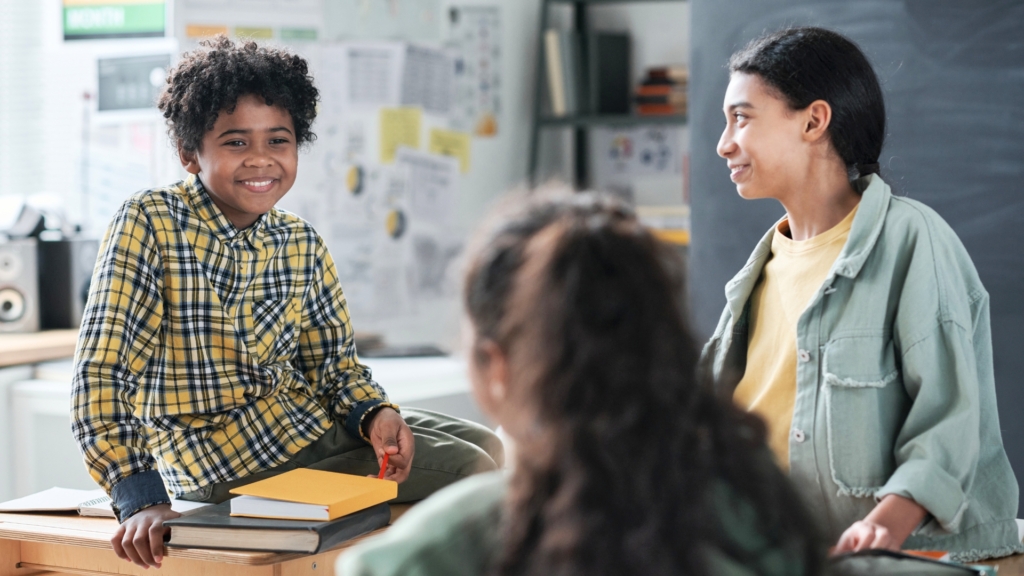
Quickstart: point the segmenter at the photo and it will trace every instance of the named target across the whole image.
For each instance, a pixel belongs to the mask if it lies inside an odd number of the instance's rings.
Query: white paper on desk
[[[0,512],[49,512],[76,511],[83,516],[104,517],[115,517],[110,504],[111,500],[102,489],[90,490],[80,490],[55,487],[50,489],[0,504]],[[180,513],[184,513],[207,506],[210,504],[172,499],[172,510]]]
[[[77,511],[81,503],[101,497],[105,497],[106,493],[102,489],[90,490],[80,490],[55,487],[44,491],[6,502],[0,504],[0,512],[44,512]]]
[[[111,505],[113,501],[103,493],[100,497],[84,502],[78,507],[78,511],[81,516],[92,517],[105,517],[116,518]],[[185,500],[171,499],[171,507],[172,511],[184,514],[211,505],[207,503],[187,501]]]

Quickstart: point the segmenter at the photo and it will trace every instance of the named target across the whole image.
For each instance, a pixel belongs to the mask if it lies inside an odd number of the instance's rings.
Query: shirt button
[[[806,436],[803,430],[797,428],[793,430],[793,438],[797,443],[802,443],[806,440]]]
[[[800,361],[805,363],[810,361],[811,357],[809,352],[802,349],[798,351],[798,357]]]

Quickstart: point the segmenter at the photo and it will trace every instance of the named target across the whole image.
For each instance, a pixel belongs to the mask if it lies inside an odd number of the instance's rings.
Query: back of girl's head
[[[802,110],[816,100],[825,100],[833,110],[829,130],[832,145],[849,170],[856,170],[862,175],[878,171],[878,161],[884,141],[886,127],[884,101],[878,79],[865,55],[852,41],[833,31],[812,27],[787,29],[757,38],[732,56],[729,62],[730,72],[757,75],[794,110]]]
[[[544,193],[521,202],[515,211],[505,214],[484,238],[473,255],[465,286],[465,306],[478,336],[495,342],[509,358],[509,398],[535,417],[532,433],[516,440],[517,467],[512,481],[500,574],[705,574],[708,547],[743,556],[723,535],[712,494],[724,484],[757,511],[760,523],[780,529],[768,537],[783,546],[798,543],[797,560],[813,565],[818,559],[806,527],[795,526],[806,519],[780,473],[768,464],[761,423],[717,398],[710,387],[696,379],[697,347],[687,328],[681,304],[683,274],[680,260],[637,221],[629,207],[610,197],[596,194]],[[782,512],[784,502],[796,509]]]

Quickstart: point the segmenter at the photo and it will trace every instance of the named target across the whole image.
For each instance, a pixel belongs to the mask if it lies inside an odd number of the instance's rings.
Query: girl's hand
[[[844,532],[835,547],[829,552],[834,555],[871,549],[899,550],[907,538],[927,515],[927,511],[913,500],[893,494],[884,497],[881,501],[864,520],[857,521]]]
[[[862,520],[854,523],[843,533],[835,547],[830,551],[833,555],[870,549],[899,550],[903,541],[897,542],[887,527],[867,520]]]

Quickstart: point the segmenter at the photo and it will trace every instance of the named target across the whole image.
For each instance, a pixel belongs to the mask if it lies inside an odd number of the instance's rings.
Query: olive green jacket
[[[874,174],[854,182],[863,195],[847,241],[828,275],[797,322],[797,390],[789,445],[791,478],[834,542],[855,521],[864,518],[881,498],[891,493],[913,499],[930,513],[927,519],[905,543],[905,548],[950,550],[955,560],[967,561],[1024,551],[1014,521],[1018,504],[1018,486],[1003,447],[996,406],[989,313],[989,298],[966,251],[954,232],[933,210],[914,200],[893,196],[881,178]],[[729,395],[744,373],[750,320],[748,300],[771,253],[774,227],[759,242],[745,266],[725,287],[727,305],[715,333],[702,352],[702,369]]]
[[[501,548],[500,533],[503,506],[507,490],[507,477],[500,471],[474,476],[443,489],[413,508],[383,534],[360,543],[341,555],[336,563],[336,573],[350,576],[479,576],[491,574]],[[710,550],[707,556],[715,574],[722,576],[806,576],[800,559],[793,550],[771,547],[764,533],[765,527],[756,524],[753,508],[735,500],[730,490],[722,484],[713,494],[724,534],[741,549],[755,566],[746,565],[718,550]]]

